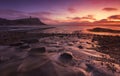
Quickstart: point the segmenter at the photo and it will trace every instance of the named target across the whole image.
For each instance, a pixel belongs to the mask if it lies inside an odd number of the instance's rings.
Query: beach
[[[0,75],[5,76],[31,76],[36,70],[36,73],[44,69],[39,69],[41,66],[47,70],[48,69],[44,66],[50,66],[46,64],[46,58],[51,62],[53,66],[57,68],[58,66],[62,68],[65,68],[70,71],[74,72],[75,70],[79,72],[80,76],[102,76],[100,75],[107,76],[119,76],[120,74],[120,67],[119,52],[120,48],[119,45],[120,37],[119,35],[113,36],[115,35],[103,35],[94,33],[89,33],[83,32],[82,28],[81,30],[76,29],[69,32],[65,32],[62,28],[63,32],[55,29],[61,29],[61,27],[49,28],[47,26],[46,30],[45,28],[41,28],[36,31],[35,30],[19,31],[21,30],[5,31],[1,31],[0,38],[1,36],[0,47]],[[68,53],[68,57],[64,57],[60,58],[64,53]],[[70,56],[70,60],[66,61],[65,63],[64,59],[68,58],[68,60]],[[44,75],[43,71],[42,73],[41,71],[40,75]]]

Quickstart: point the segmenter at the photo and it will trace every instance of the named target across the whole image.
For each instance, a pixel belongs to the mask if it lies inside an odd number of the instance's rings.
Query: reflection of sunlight
[[[50,34],[50,32],[57,33],[55,32],[60,33],[71,33],[77,31],[81,31],[81,33],[89,33],[93,34],[106,35],[120,35],[120,33],[112,33],[102,32],[96,33],[98,32],[90,32],[86,29],[90,29],[98,27],[102,28],[106,28],[116,30],[120,30],[120,26],[113,26],[105,25],[107,26],[101,25],[95,25],[97,26],[93,25],[87,25],[83,26],[79,25],[80,26],[68,25],[70,26],[67,25],[65,26],[54,26],[57,28],[49,29],[45,30],[45,32],[49,32]]]

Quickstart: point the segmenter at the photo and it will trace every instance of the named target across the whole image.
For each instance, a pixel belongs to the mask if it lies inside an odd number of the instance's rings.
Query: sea
[[[0,26],[0,31],[30,31],[34,30],[35,31],[36,29],[39,34],[39,30],[38,32],[39,28],[41,30],[43,28],[47,28],[52,27],[54,28],[47,29],[42,32],[47,33],[73,33],[74,31],[78,31],[82,33],[89,33],[93,34],[106,35],[116,35],[114,36],[119,35],[120,37],[120,33],[116,33],[104,32],[92,32],[88,31],[88,29],[99,28],[103,28],[115,30],[120,30],[120,25],[55,25],[57,26],[53,25],[38,25],[40,26],[36,25],[38,26]]]

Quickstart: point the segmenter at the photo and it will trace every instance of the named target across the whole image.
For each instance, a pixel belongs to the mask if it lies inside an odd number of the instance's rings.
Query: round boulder
[[[65,52],[60,55],[59,59],[63,61],[71,61],[73,58],[73,56],[71,52]]]

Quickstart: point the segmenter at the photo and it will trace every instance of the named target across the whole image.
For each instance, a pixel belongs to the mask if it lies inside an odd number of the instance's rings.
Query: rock
[[[22,45],[18,48],[23,49],[27,49],[31,47],[27,44],[23,44],[25,45]]]
[[[86,64],[87,68],[87,71],[90,72],[95,69],[93,66],[94,65],[88,64]]]
[[[73,46],[74,44],[71,42],[68,43],[69,46]]]
[[[92,72],[92,76],[115,76],[115,75],[107,73],[107,72],[97,69],[96,69]],[[116,74],[116,76],[117,76],[117,75]]]
[[[22,40],[23,42],[31,44],[29,43],[36,43],[40,41],[37,39],[25,39],[27,40]]]
[[[61,54],[59,58],[61,59],[59,60],[66,61],[70,61],[74,58],[73,57],[72,53],[68,52],[65,52]]]
[[[46,54],[47,55],[43,55],[32,57],[30,56],[29,58],[29,56],[25,59],[23,61],[19,66],[17,69],[17,74],[15,73],[17,75],[14,75],[13,71],[7,73],[9,73],[9,74],[5,76],[9,76],[8,75],[10,76],[12,74],[14,76],[86,76],[84,72],[85,71],[83,71],[78,68],[73,66],[74,67],[70,66],[72,67],[66,66],[64,66],[64,64],[58,62],[53,60],[51,60],[51,58]],[[4,73],[2,72],[0,72],[0,75],[3,76]],[[16,72],[16,69],[15,70]]]
[[[41,21],[39,18],[33,18],[29,17],[31,18],[25,18],[21,19],[11,20],[0,18],[0,25],[3,26],[14,25],[18,26],[16,25],[30,25],[28,26],[32,25],[34,26],[35,25],[47,25],[42,22]]]
[[[37,54],[45,53],[46,52],[46,48],[45,47],[42,47],[38,48],[33,48],[29,51],[30,55],[33,54],[39,53]]]
[[[81,45],[77,47],[80,49],[84,49],[83,48]]]
[[[13,43],[9,45],[11,46],[20,46],[24,44],[23,42],[16,42],[18,43]]]
[[[1,56],[0,58],[0,62],[4,62],[10,60],[10,57],[5,56],[7,57],[3,56]]]

